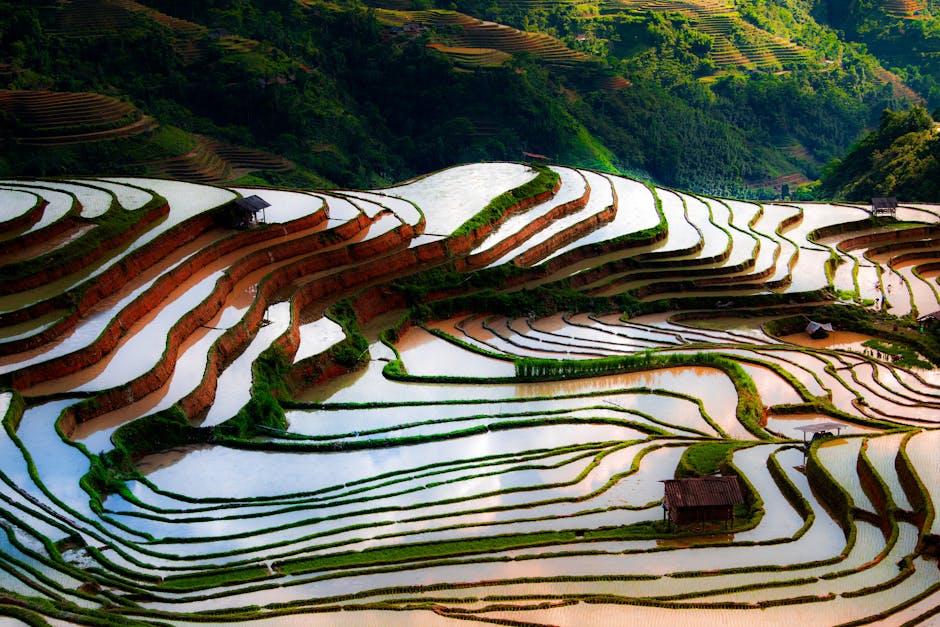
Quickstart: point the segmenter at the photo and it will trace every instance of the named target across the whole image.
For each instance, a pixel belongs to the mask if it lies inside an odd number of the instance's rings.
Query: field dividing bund
[[[765,204],[694,196],[621,177],[559,166],[487,162],[459,166],[380,190],[287,190],[221,187],[143,178],[0,182],[0,261],[6,270],[0,300],[0,615],[35,624],[172,624],[310,620],[314,624],[395,623],[606,624],[893,624],[931,618],[939,589],[936,442],[940,417],[940,331],[926,314],[938,309],[936,227],[940,205],[904,205],[904,221],[871,218],[864,207],[823,203]],[[721,515],[671,522],[663,481],[716,476],[735,481],[741,493]],[[524,34],[430,10],[413,16],[523,47],[536,44]],[[270,204],[256,224],[233,229],[231,200],[254,194]],[[696,20],[720,25],[732,8],[701,1]],[[755,63],[775,63],[770,44],[739,53]],[[832,324],[832,330],[813,334],[810,322]]]

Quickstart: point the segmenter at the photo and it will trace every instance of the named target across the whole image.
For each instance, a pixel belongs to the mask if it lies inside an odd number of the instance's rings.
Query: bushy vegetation
[[[243,438],[251,437],[258,431],[257,426],[283,430],[287,425],[284,412],[277,399],[287,394],[285,378],[290,366],[290,360],[280,347],[273,346],[260,355],[252,364],[252,391],[250,400],[235,416],[215,429],[221,435]]]
[[[822,21],[841,31],[848,40],[860,42],[887,67],[894,69],[902,79],[921,94],[932,109],[940,104],[940,61],[936,54],[940,40],[940,9],[934,1],[911,4],[919,9],[912,19],[903,19],[904,16],[890,13],[890,3],[873,0],[860,0],[848,4],[834,0],[815,0],[814,14]]]
[[[723,470],[734,451],[744,445],[740,442],[728,441],[705,442],[689,446],[684,452],[676,472],[677,477],[697,477],[711,475]]]
[[[76,37],[61,28],[69,7],[46,11],[25,3],[5,2],[0,13],[0,46],[14,71],[1,84],[8,88],[116,92],[162,122],[160,129],[134,138],[50,148],[32,148],[1,141],[0,174],[44,175],[139,171],[147,162],[186,153],[193,141],[167,126],[285,155],[300,167],[293,173],[258,173],[253,180],[295,185],[369,186],[398,180],[460,162],[521,158],[523,152],[540,153],[559,162],[635,174],[666,184],[712,193],[748,195],[750,182],[798,172],[814,179],[820,166],[843,152],[886,106],[901,107],[904,100],[876,76],[877,62],[860,47],[842,42],[836,32],[814,21],[806,8],[794,3],[770,9],[766,3],[748,2],[739,5],[740,18],[807,47],[811,51],[781,74],[777,65],[750,72],[716,66],[714,37],[679,13],[604,11],[592,6],[555,5],[547,10],[521,3],[489,4],[467,0],[456,5],[471,15],[557,36],[574,49],[594,56],[573,69],[540,61],[536,55],[520,51],[502,66],[466,71],[424,44],[448,38],[448,27],[425,27],[414,36],[404,36],[379,21],[375,13],[357,4],[277,1],[183,3],[176,0],[153,0],[151,7],[206,28],[189,36],[198,54],[181,54],[179,34],[141,13],[131,13],[120,29]],[[626,77],[629,86],[607,90],[598,78]],[[741,46],[760,38],[739,27],[733,36]],[[5,134],[15,136],[16,114],[6,112]],[[233,34],[254,43],[238,47],[224,43]]]
[[[923,106],[916,106],[905,112],[886,111],[882,114],[878,128],[866,136],[841,159],[831,163],[823,173],[819,192],[821,196],[854,200],[867,200],[874,196],[895,196],[903,200],[933,200],[940,197],[940,136],[936,131],[937,123]]]
[[[480,211],[457,228],[452,235],[456,236],[465,235],[484,225],[491,225],[499,223],[513,207],[517,206],[520,202],[553,191],[559,183],[560,176],[554,171],[543,165],[530,166],[538,172],[537,176],[530,181],[518,187],[501,194],[492,200]]]

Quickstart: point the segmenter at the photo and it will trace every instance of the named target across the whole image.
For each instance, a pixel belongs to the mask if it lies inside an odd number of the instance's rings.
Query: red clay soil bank
[[[411,239],[423,230],[423,219],[416,228],[404,224],[374,239],[307,256],[275,270],[261,282],[255,298],[242,320],[224,333],[210,351],[208,368],[197,389],[178,403],[189,416],[202,416],[214,400],[218,377],[225,366],[244,350],[257,330],[274,295],[305,277],[345,266],[353,266],[339,273],[318,277],[300,287],[293,297],[307,303],[411,271],[419,264],[444,259],[455,253],[453,246],[470,249],[495,226],[484,225],[467,236],[432,243],[412,249],[405,248],[388,256],[388,251],[406,246]],[[179,348],[184,338],[218,311],[234,284],[253,271],[273,262],[269,252],[277,250],[277,259],[287,259],[294,254],[309,253],[311,245],[302,238],[251,255],[234,266],[203,303],[173,326],[164,354],[157,367],[130,383],[97,395],[93,401],[75,406],[63,425],[85,421],[113,410],[158,389],[169,379]],[[512,209],[517,210],[545,201],[555,190],[518,202]],[[360,220],[344,224],[332,233],[360,230],[369,219],[361,215]],[[292,354],[296,351],[295,329],[278,341]],[[29,372],[21,371],[12,374],[18,378],[17,387],[27,387],[40,381],[29,382]],[[49,364],[39,364],[50,370],[37,377],[46,380],[68,373],[52,372]],[[296,316],[291,326],[296,326]]]
[[[293,390],[299,390],[320,384],[357,369],[346,366],[337,362],[330,353],[327,351],[303,360],[292,366],[287,377],[288,386]],[[405,296],[383,284],[362,290],[352,301],[352,309],[356,313],[358,324],[365,324],[374,318],[390,311],[404,309],[408,306]],[[289,354],[293,354],[299,341],[299,330],[292,326],[292,334],[281,338],[280,344]],[[301,299],[297,297],[292,304],[297,315],[308,304],[315,301],[314,294],[310,292]],[[402,332],[410,327],[410,321],[403,327]],[[302,300],[307,302],[301,307]]]
[[[446,239],[399,251],[388,257],[371,261],[352,272],[356,277],[353,284],[335,284],[338,289],[350,289],[359,284],[417,271],[429,261],[440,262],[449,258],[450,251]],[[327,352],[304,360],[293,366],[288,376],[288,383],[294,389],[300,389],[321,383],[355,369],[338,364]],[[362,291],[355,299],[352,306],[361,325],[375,317],[393,310],[405,309],[408,305],[407,298],[402,294],[383,285],[378,285]],[[330,295],[329,285],[306,286],[295,295],[295,302],[301,305],[298,311],[308,304]],[[399,332],[406,330],[411,325],[409,320]]]
[[[169,256],[179,247],[186,245],[217,225],[214,217],[204,213],[183,222],[111,268],[93,281],[79,287],[79,301],[70,315],[55,325],[39,334],[0,346],[0,354],[9,354],[29,350],[44,344],[73,328],[82,316],[101,301],[117,292],[130,280]],[[240,232],[214,243],[198,253],[184,265],[189,274],[176,267],[172,273],[180,283],[202,267],[233,251],[252,244],[314,227],[327,220],[323,210],[284,225],[273,226],[262,229]],[[35,316],[43,315],[49,311],[71,305],[71,297],[67,293],[21,310]],[[0,316],[3,324],[13,324],[16,320],[8,322],[4,316]],[[18,312],[11,312],[11,318]]]
[[[904,253],[893,256],[888,260],[888,266],[893,268],[901,264],[915,263],[918,271],[922,269],[922,264],[926,264],[928,259],[940,259],[940,249],[934,250]],[[929,262],[932,264],[936,262]]]
[[[236,284],[251,273],[278,260],[290,259],[298,251],[309,252],[312,238],[318,238],[320,246],[325,246],[335,236],[336,230],[315,233],[309,238],[302,238],[254,252],[231,268],[218,282],[209,297],[175,324],[170,331],[166,349],[155,368],[126,384],[98,394],[92,403],[83,403],[72,408],[67,419],[60,421],[64,430],[140,399],[162,387],[172,375],[180,348],[187,337],[200,326],[211,320],[222,307]],[[214,399],[217,379],[224,367],[242,353],[260,326],[272,296],[291,283],[291,275],[284,270],[291,266],[284,266],[273,271],[260,285],[254,301],[241,321],[228,330],[217,340],[209,354],[209,364],[202,381],[195,391],[180,401],[180,405],[189,416],[197,416],[208,410]],[[336,228],[348,230],[360,221],[350,221]],[[362,219],[368,226],[368,218],[362,215]]]
[[[520,200],[508,208],[500,219],[493,222],[481,225],[469,233],[461,236],[453,236],[446,239],[447,246],[452,256],[459,257],[468,255],[475,248],[494,230],[516,212],[523,211],[535,205],[545,202],[554,196],[560,188],[561,184],[560,179],[552,190],[546,191],[531,197]]]
[[[217,341],[209,355],[209,365],[199,387],[179,403],[184,412],[191,417],[202,415],[211,405],[214,400],[217,380],[224,367],[243,351],[260,325],[269,303],[278,292],[288,287],[300,277],[328,269],[336,268],[335,260],[342,256],[348,258],[352,254],[354,264],[356,255],[369,251],[371,241],[358,244],[349,244],[342,250],[326,251],[307,256],[275,270],[260,283],[255,299],[242,320],[224,333]],[[403,225],[383,235],[387,246],[396,240],[404,243],[413,236],[414,230],[410,225]],[[349,230],[351,224],[355,225],[363,222],[368,226],[368,218],[361,214],[359,222],[347,223],[337,228]],[[297,347],[287,344],[288,354],[293,355]],[[309,253],[309,245],[300,248],[301,252]],[[336,291],[331,287],[323,292],[328,295]],[[243,277],[257,268],[253,268],[249,271],[239,273]],[[324,236],[323,242],[329,242],[329,236]],[[297,318],[293,318],[291,326],[295,326]],[[351,253],[347,250],[355,247]]]
[[[940,262],[926,262],[924,263],[918,264],[916,270],[921,273],[930,272],[940,270]]]
[[[57,309],[76,307],[79,314],[83,314],[104,298],[113,294],[125,284],[129,278],[135,276],[166,257],[174,249],[190,242],[216,224],[214,218],[205,214],[201,214],[178,224],[142,248],[133,252],[90,282],[83,283],[69,292],[14,311],[0,314],[0,325],[10,325],[25,322],[46,314]]]
[[[70,310],[69,314],[54,325],[37,334],[0,346],[0,354],[10,354],[26,351],[46,344],[75,327],[80,319],[97,304],[122,289],[128,281],[147,270],[156,263],[162,261],[177,248],[191,242],[215,225],[215,220],[209,216],[201,215],[190,219],[171,229],[143,248],[132,253],[91,281],[85,281],[72,290],[15,311],[0,315],[0,324],[9,325],[30,320],[61,309]]]
[[[888,516],[888,507],[887,496],[869,464],[864,462],[860,454],[856,460],[856,470],[863,490],[874,506],[877,514],[874,518],[873,524],[878,525],[887,540],[891,532],[891,522]],[[856,514],[864,510],[855,509]],[[868,446],[864,442],[863,447]]]
[[[804,217],[802,208],[796,207],[800,210],[797,213],[790,216],[781,221],[776,230],[776,231],[781,233],[801,223]]]
[[[324,212],[318,212],[294,224],[242,232],[216,242],[188,259],[161,277],[144,293],[123,309],[107,326],[100,336],[90,345],[63,357],[38,364],[12,373],[12,384],[19,390],[76,372],[101,359],[115,348],[125,333],[142,315],[160,306],[169,294],[181,284],[199,272],[207,265],[236,250],[252,243],[286,235],[295,230],[317,225],[326,219]],[[220,289],[224,289],[223,298],[241,278],[264,265],[310,251],[311,245],[325,245],[324,231],[277,246],[256,251],[230,269],[213,291],[207,301],[218,295]],[[157,247],[161,253],[159,258],[163,258],[173,250],[173,242],[165,241]],[[114,279],[120,282],[119,289],[133,273],[122,273]],[[207,318],[185,333],[184,337],[217,314],[218,307]],[[215,225],[214,218],[207,215],[207,228]],[[359,227],[357,220],[352,222],[352,227]],[[233,284],[226,286],[227,280],[233,280]],[[74,313],[70,318],[78,319]],[[93,289],[100,287],[96,283]]]
[[[12,219],[0,222],[0,226],[7,235],[11,235],[29,228],[41,220],[48,202],[41,197],[36,196],[37,202],[25,213]],[[14,247],[12,244],[13,238],[0,242],[0,255],[5,255],[12,249],[18,249],[22,244],[19,239]]]
[[[888,258],[888,265],[893,267],[899,264],[903,264],[940,258],[940,242],[930,242],[930,249],[913,250],[905,253],[899,253]],[[880,246],[876,248],[869,249],[869,254],[877,255],[883,253],[890,253],[897,249],[890,246]],[[923,244],[926,240],[918,240]]]
[[[417,233],[412,225],[403,224],[372,241],[350,244],[342,250],[328,251],[301,259],[294,263],[279,268],[266,277],[259,286],[255,300],[240,322],[229,329],[219,338],[210,354],[208,368],[198,388],[178,403],[188,416],[193,417],[204,415],[214,401],[218,376],[226,365],[245,349],[261,322],[273,296],[302,277],[356,263],[362,258],[367,258],[378,240],[383,240],[379,250],[388,250],[396,246],[406,245]],[[351,268],[344,268],[342,272],[318,277],[298,289],[293,298],[308,302],[329,296],[333,297],[356,284],[356,277],[365,281],[374,273],[364,268],[368,266],[388,267],[385,259],[379,259]],[[290,358],[296,353],[296,345],[289,339],[294,335],[286,333],[275,342],[284,347]],[[335,263],[338,258],[348,259],[346,263]],[[297,317],[291,320],[291,327],[297,326]],[[297,311],[292,305],[292,313]]]
[[[514,213],[525,210],[535,205],[545,202],[554,196],[562,184],[558,181],[553,189],[519,201],[510,206],[499,220],[478,227],[467,234],[454,236],[420,245],[407,251],[402,251],[388,263],[394,263],[397,268],[402,269],[407,268],[411,272],[417,272],[423,264],[439,263],[448,259],[466,256],[475,248],[498,226]],[[452,297],[459,292],[448,290],[428,296],[429,300]],[[424,218],[422,217],[421,225],[423,230]]]
[[[590,199],[591,190],[589,185],[585,182],[585,191],[580,197],[559,205],[543,215],[532,220],[516,233],[499,242],[489,249],[458,260],[455,267],[460,271],[467,271],[486,266],[496,261],[550,225],[553,221],[571,214],[583,208]]]
[[[893,243],[904,242],[913,239],[927,239],[937,237],[940,232],[940,227],[934,226],[909,228],[862,235],[844,240],[838,244],[838,249],[843,252]]]
[[[512,262],[521,267],[529,267],[548,256],[555,251],[583,237],[589,233],[613,221],[617,213],[616,202],[606,207],[602,211],[576,223],[546,241],[532,247],[515,258]]]
[[[940,238],[931,238],[927,239],[917,239],[909,240],[876,246],[869,248],[867,252],[871,255],[891,254],[891,259],[904,257],[909,258],[920,254],[929,255],[933,252],[940,251]]]
[[[75,200],[73,206],[66,215],[38,230],[10,239],[0,242],[0,254],[7,255],[13,254],[22,249],[39,245],[49,240],[87,224],[87,222],[79,217],[80,209],[75,208]],[[43,202],[43,212],[47,203]]]
[[[383,285],[370,288],[363,291],[352,301],[352,307],[357,316],[357,321],[361,324],[366,324],[377,317],[394,310],[402,310],[408,307],[407,298],[400,292]]]
[[[70,256],[63,260],[58,259],[61,252],[54,251],[23,264],[35,265],[35,273],[12,279],[0,279],[0,295],[10,294],[24,291],[41,286],[63,277],[82,271],[121,247],[138,238],[151,226],[158,221],[166,218],[169,212],[169,206],[165,203],[135,215],[136,219],[128,228],[109,240],[88,250],[83,254]],[[75,243],[80,246],[81,239]],[[47,240],[49,233],[44,233]]]

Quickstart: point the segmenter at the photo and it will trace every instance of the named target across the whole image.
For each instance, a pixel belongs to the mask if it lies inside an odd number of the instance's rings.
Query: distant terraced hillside
[[[629,8],[638,11],[674,12],[687,18],[693,27],[714,38],[710,56],[718,67],[769,70],[789,69],[798,66],[803,66],[813,61],[814,53],[785,39],[767,32],[743,20],[733,4],[720,0],[614,0],[606,5],[611,9]]]
[[[497,623],[519,625],[677,624],[782,625],[914,624],[935,617],[940,600],[937,446],[940,442],[940,341],[934,313],[940,310],[940,205],[902,202],[893,216],[873,216],[865,204],[757,203],[696,195],[578,168],[499,162],[462,165],[382,189],[314,191],[212,186],[140,177],[0,181],[0,536],[0,616],[25,623],[126,624],[286,621],[317,625]],[[716,474],[736,483],[740,494],[727,518],[666,523],[663,481]],[[809,336],[809,321],[834,324],[827,338]]]
[[[778,70],[807,65],[814,60],[814,53],[781,37],[769,33],[743,20],[733,5],[719,0],[614,0],[597,5],[601,12],[620,13],[625,10],[641,14],[649,11],[683,16],[695,28],[713,38],[713,45],[709,55],[719,68]],[[566,66],[588,59],[587,55],[571,50],[558,41],[542,34],[521,32],[506,26],[483,21],[452,11],[433,10],[429,11],[380,11],[381,18],[388,23],[400,26],[409,23],[450,28],[435,34],[443,40],[439,45],[459,62],[467,65],[492,64],[494,60],[463,51],[474,49],[497,50],[508,53],[527,51],[551,64]],[[565,3],[537,0],[528,3],[510,2],[531,10]]]
[[[0,109],[12,114],[18,122],[17,128],[13,130],[17,142],[28,145],[60,145],[111,140],[140,134],[152,130],[156,125],[155,120],[143,114],[133,105],[102,94],[19,90],[0,90]]]
[[[158,160],[138,163],[149,175],[171,178],[190,182],[217,183],[233,180],[253,171],[277,171],[288,170],[294,167],[290,161],[276,155],[263,151],[241,147],[219,141],[197,136],[192,150],[184,154]]]
[[[137,18],[150,20],[169,30],[172,34],[173,48],[185,64],[193,64],[203,58],[207,30],[204,26],[157,11],[134,0],[64,0],[47,9],[47,14],[55,26],[51,27],[51,32],[69,37],[100,37],[133,26]]]
[[[515,52],[526,52],[553,66],[567,69],[592,59],[589,55],[573,50],[558,40],[546,34],[521,31],[511,27],[481,20],[457,12],[440,10],[416,11],[402,11],[380,10],[377,15],[385,23],[398,26],[415,25],[442,27],[442,31],[436,34],[443,41],[432,45],[441,52],[455,59],[460,64],[472,66],[499,65]]]
[[[379,9],[377,14],[381,22],[392,27],[395,33],[409,37],[420,35],[423,30],[430,29],[434,32],[429,47],[445,55],[461,68],[476,69],[502,66],[516,53],[527,53],[556,70],[565,71],[582,69],[594,78],[588,85],[610,92],[630,86],[630,81],[601,66],[600,60],[586,53],[572,49],[562,41],[543,33],[521,31],[508,26],[478,19],[455,11],[437,10],[413,11]]]
[[[16,126],[11,130],[15,144],[27,147],[49,148],[138,138],[141,146],[146,146],[150,135],[158,125],[157,121],[126,102],[102,94],[21,90],[0,90],[0,110],[12,116]],[[228,181],[258,170],[271,171],[288,170],[295,167],[290,161],[267,152],[194,136],[193,148],[183,154],[129,163],[129,167],[135,167],[150,175],[173,177],[182,180],[207,183]]]
[[[916,19],[921,17],[927,7],[927,0],[887,0],[884,3],[884,9],[890,16],[908,19]]]

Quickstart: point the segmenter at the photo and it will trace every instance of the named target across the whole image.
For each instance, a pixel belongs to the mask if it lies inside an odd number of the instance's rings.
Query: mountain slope
[[[905,113],[887,111],[883,114],[878,129],[864,138],[841,160],[835,162],[825,171],[821,180],[821,193],[829,197],[856,200],[865,200],[873,196],[897,196],[907,200],[922,200],[940,197],[940,126],[923,107],[916,107]]]
[[[201,143],[196,135],[235,146],[282,156],[297,167],[289,171],[261,170],[253,180],[300,186],[364,186],[399,180],[460,162],[520,158],[529,153],[584,167],[624,172],[700,192],[773,196],[782,181],[814,180],[822,166],[845,151],[887,106],[902,110],[916,96],[860,47],[840,41],[836,31],[814,21],[803,2],[726,4],[711,0],[580,3],[515,0],[493,4],[464,1],[455,5],[462,13],[391,3],[388,10],[367,9],[357,4],[260,0],[245,3],[111,0],[73,0],[41,8],[23,2],[2,2],[0,88],[100,93],[123,98],[162,126],[137,137],[136,143],[36,150],[8,138],[1,145],[0,170],[12,175],[149,172],[137,164],[185,158]],[[177,136],[176,126],[189,135],[167,142],[167,129]]]

